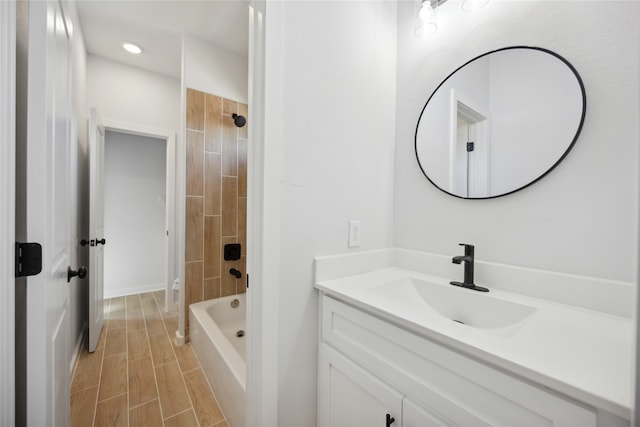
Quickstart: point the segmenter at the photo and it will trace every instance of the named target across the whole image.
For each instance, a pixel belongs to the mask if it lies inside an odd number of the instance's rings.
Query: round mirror
[[[517,46],[492,51],[476,57],[454,71],[440,84],[429,98],[419,117],[415,138],[415,147],[418,163],[428,180],[442,191],[460,198],[483,199],[503,196],[527,187],[549,173],[567,154],[577,139],[584,121],[586,106],[586,97],[583,82],[574,67],[558,54],[542,48]]]

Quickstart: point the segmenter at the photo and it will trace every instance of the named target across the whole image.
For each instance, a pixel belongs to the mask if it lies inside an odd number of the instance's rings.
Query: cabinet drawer
[[[337,349],[380,378],[398,389],[425,408],[456,425],[529,426],[596,426],[596,411],[577,402],[541,388],[479,362],[360,310],[323,295],[321,334],[322,340]]]

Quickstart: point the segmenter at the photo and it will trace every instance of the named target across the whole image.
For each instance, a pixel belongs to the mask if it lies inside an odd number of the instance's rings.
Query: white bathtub
[[[197,303],[190,305],[190,343],[210,384],[230,427],[245,427],[246,390],[246,337],[236,337],[238,330],[246,331],[246,294],[240,294]],[[238,300],[239,304],[237,308],[231,306],[233,300]]]

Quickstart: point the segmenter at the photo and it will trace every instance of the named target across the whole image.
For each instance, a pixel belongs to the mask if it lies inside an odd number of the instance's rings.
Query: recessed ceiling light
[[[134,44],[130,43],[124,43],[122,46],[125,50],[133,54],[138,54],[142,53],[143,49],[140,47]]]

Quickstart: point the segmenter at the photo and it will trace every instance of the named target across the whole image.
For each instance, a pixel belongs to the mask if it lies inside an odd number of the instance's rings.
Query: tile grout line
[[[199,420],[195,412],[195,407],[187,386],[177,354],[171,341],[171,337],[170,337],[165,323],[164,328],[165,332],[168,337],[170,341],[171,350],[174,356],[176,364],[180,373],[180,376],[184,385],[186,394],[190,404],[190,408],[193,412],[198,426],[201,427]],[[163,420],[163,426],[164,424],[164,418]]]
[[[127,298],[125,296],[125,343],[126,373],[126,379],[127,407],[125,408],[126,416],[125,414],[126,422],[126,426],[128,427],[130,423],[129,416],[130,397],[129,392],[129,348],[128,344],[129,328],[129,314]]]
[[[161,403],[158,382],[156,372],[156,366],[151,348],[150,341],[150,336],[147,325],[146,318],[145,319],[145,328],[147,333],[147,337],[150,355],[152,366],[152,370],[153,372],[157,398],[158,402],[158,406],[160,409],[160,414],[162,422],[162,426],[165,426],[163,409]],[[152,291],[153,303],[157,306],[157,301]],[[144,305],[142,308],[143,316],[144,318]],[[164,327],[164,321],[163,324]]]
[[[204,279],[205,249],[206,219],[206,169],[206,156],[205,152],[206,146],[206,137],[207,135],[206,130],[207,108],[206,92],[204,95],[203,116],[203,133],[202,156],[202,187],[203,195],[202,218],[202,229],[203,233],[201,238],[202,254],[203,263],[202,268],[201,289],[201,294],[198,301],[202,301],[204,294]]]
[[[195,416],[195,410],[191,407],[175,414],[170,417],[167,418],[167,420],[177,417],[179,415],[186,413],[192,410]],[[197,419],[197,416],[196,419],[197,424],[198,422],[198,427],[201,427]],[[164,423],[164,420],[163,421]]]
[[[95,402],[93,414],[93,420],[92,424],[94,427],[97,419],[97,409],[100,390],[101,385],[102,381],[102,371],[104,363],[104,357],[105,357],[108,334],[108,330],[110,329],[110,321],[102,332],[105,334],[105,339],[103,344],[102,355],[100,362],[100,372],[99,376]],[[111,320],[111,298],[109,301],[109,320]],[[104,311],[104,305],[103,308]]]
[[[162,404],[160,400],[160,388],[158,384],[158,377],[156,373],[156,368],[163,365],[157,365],[151,352],[151,364],[153,367],[153,377],[156,382],[156,390],[158,394],[158,405],[160,408],[160,418],[162,418],[162,425],[165,426],[165,422],[164,411],[162,407]],[[158,301],[156,298],[155,293],[153,296],[153,301],[156,305],[156,308],[158,308]],[[164,320],[162,324],[165,334],[166,334],[167,329],[164,325]],[[149,337],[149,351],[151,351],[151,340]],[[145,328],[146,326],[146,318],[145,320]],[[144,312],[144,307],[142,309]],[[171,343],[168,344],[171,345]]]

